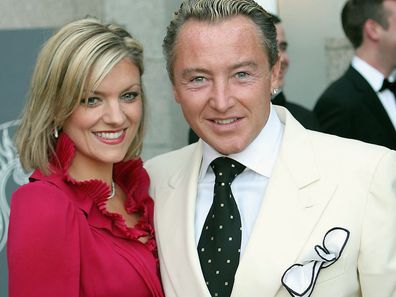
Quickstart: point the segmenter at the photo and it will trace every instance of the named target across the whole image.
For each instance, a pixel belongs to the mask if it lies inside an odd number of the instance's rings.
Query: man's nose
[[[220,80],[222,81],[217,81],[213,83],[211,94],[210,103],[212,107],[213,108],[220,112],[224,112],[229,109],[232,105],[233,104],[233,100],[231,95],[229,82],[226,80]]]

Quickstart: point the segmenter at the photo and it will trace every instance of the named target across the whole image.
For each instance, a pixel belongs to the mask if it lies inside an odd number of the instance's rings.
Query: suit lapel
[[[202,274],[195,243],[194,225],[196,197],[197,193],[198,176],[202,158],[202,145],[199,141],[189,159],[184,161],[185,165],[182,169],[169,178],[167,189],[158,190],[161,195],[161,199],[156,199],[156,208],[161,210],[155,212],[157,234],[159,243],[161,247],[160,252],[164,262],[163,267],[170,271],[169,275],[176,277],[171,280],[171,284],[176,287],[175,292],[185,292],[189,296],[210,296],[208,291]]]
[[[395,138],[395,130],[393,125],[388,115],[376,93],[362,75],[351,66],[350,66],[345,75],[349,80],[351,80],[355,87],[361,94],[360,99],[364,105],[366,105],[373,115],[377,120],[382,128],[391,138]]]
[[[325,188],[318,186],[319,175],[315,161],[315,153],[305,130],[284,108],[276,107],[280,120],[285,124],[285,128],[281,150],[265,194],[261,208],[244,254],[243,253],[237,273],[232,296],[275,296],[281,285],[281,277],[288,267],[296,263],[297,259],[316,224],[327,205],[336,185],[329,185]]]

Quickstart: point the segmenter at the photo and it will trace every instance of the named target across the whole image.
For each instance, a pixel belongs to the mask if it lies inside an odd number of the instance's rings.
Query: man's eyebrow
[[[237,63],[231,66],[230,69],[232,70],[237,69],[243,67],[251,67],[255,69],[259,67],[258,66],[256,62],[252,61],[245,61],[243,62]]]
[[[189,76],[193,73],[208,73],[208,69],[207,71],[206,69],[197,67],[198,68],[188,68],[182,71],[182,76],[183,78],[187,78]]]
[[[209,72],[208,70],[204,68],[197,67],[195,68],[188,68],[182,71],[182,77],[185,78],[189,77],[191,74],[196,73],[208,74]],[[256,62],[252,61],[246,61],[238,63],[232,65],[228,68],[231,70],[237,69],[241,67],[251,67],[255,69],[259,67],[258,66]]]

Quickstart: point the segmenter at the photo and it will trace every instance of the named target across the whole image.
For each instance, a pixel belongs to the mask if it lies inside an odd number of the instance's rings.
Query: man
[[[212,297],[219,296],[279,297],[290,296],[334,297],[357,296],[384,297],[395,296],[396,284],[396,152],[384,148],[307,130],[298,123],[285,108],[273,106],[270,102],[272,77],[279,67],[275,28],[270,16],[252,0],[190,0],[183,3],[169,26],[163,45],[175,98],[180,105],[186,119],[201,139],[196,143],[150,160],[145,165],[151,177],[151,194],[155,200],[155,224],[162,279],[166,296]]]
[[[396,0],[348,0],[342,11],[342,24],[345,33],[355,49],[355,55],[350,66],[342,76],[328,87],[320,97],[314,109],[323,131],[328,133],[385,146],[396,151],[396,100],[395,96],[396,84],[388,84],[395,81],[391,74],[396,66]]]
[[[272,18],[276,28],[278,48],[279,51],[280,69],[276,76],[276,79],[273,86],[273,95],[271,100],[273,104],[282,106],[286,107],[295,118],[306,128],[318,131],[320,131],[320,126],[315,114],[301,105],[287,101],[283,90],[285,82],[285,78],[289,65],[289,57],[287,51],[288,44],[284,28],[280,18],[278,16],[271,14]]]

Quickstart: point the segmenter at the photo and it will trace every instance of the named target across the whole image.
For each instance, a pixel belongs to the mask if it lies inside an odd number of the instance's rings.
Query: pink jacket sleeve
[[[70,297],[79,296],[79,275],[80,271],[79,264],[79,233],[77,215],[75,209],[70,200],[62,191],[52,184],[41,182],[33,182],[21,187],[13,194],[11,202],[10,223],[8,235],[7,251],[9,271],[9,297],[47,296]]]

